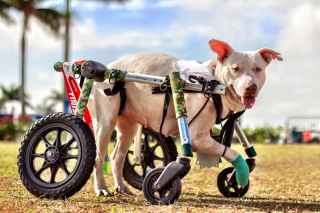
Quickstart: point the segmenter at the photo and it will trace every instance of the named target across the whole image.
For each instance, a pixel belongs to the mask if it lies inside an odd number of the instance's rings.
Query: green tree
[[[66,5],[65,16],[65,26],[64,41],[65,39],[64,46],[64,61],[67,62],[69,61],[69,40],[70,42],[69,36],[70,38],[69,32],[70,26],[70,22],[72,15],[70,12],[70,1],[72,0],[65,0]],[[63,86],[63,100],[62,98],[63,104],[63,111],[65,111],[66,107],[65,101],[68,100],[67,94],[66,91],[65,86]],[[101,0],[101,2],[108,3],[112,2],[123,3],[129,0]]]
[[[0,18],[4,20],[6,20],[4,21],[8,24],[10,24],[14,23],[14,21],[8,13],[11,7],[11,5],[3,1],[0,1]]]
[[[43,103],[37,105],[34,109],[35,110],[37,114],[41,115],[45,115],[51,113],[53,113],[55,111],[54,106],[57,104],[54,102],[49,104],[47,99],[45,99],[44,98]]]
[[[51,95],[47,97],[44,99],[42,104],[38,104],[34,109],[35,110],[37,114],[41,115],[50,114],[48,113],[53,113],[55,110],[55,106],[58,102],[63,101],[63,94],[62,94],[56,90],[52,90]]]
[[[9,87],[5,88],[4,86],[0,86],[2,97],[1,95],[0,102],[0,109],[6,102],[15,101],[21,101],[19,97],[19,91],[21,90],[20,86],[16,86],[13,84],[12,83]],[[29,97],[30,96],[26,95],[25,100],[25,104],[31,108],[32,109],[33,109],[32,105],[27,101]],[[12,115],[13,113],[13,108],[11,113]]]
[[[31,17],[35,17],[39,22],[43,24],[43,26],[49,30],[53,35],[58,36],[64,15],[54,8],[41,8],[39,5],[45,0],[4,0],[4,2],[11,6],[16,10],[23,13],[23,27],[22,31],[21,50],[21,87],[20,96],[22,104],[22,114],[25,115],[25,108],[26,104],[25,99],[25,64],[26,58],[25,54],[26,46],[26,32],[29,28],[29,22]]]

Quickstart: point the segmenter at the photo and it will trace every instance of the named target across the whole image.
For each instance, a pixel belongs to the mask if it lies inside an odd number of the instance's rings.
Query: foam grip
[[[239,153],[239,155],[235,161],[234,161],[230,163],[234,166],[236,173],[236,179],[239,186],[246,186],[248,184],[249,176],[249,169],[247,164],[241,155]]]

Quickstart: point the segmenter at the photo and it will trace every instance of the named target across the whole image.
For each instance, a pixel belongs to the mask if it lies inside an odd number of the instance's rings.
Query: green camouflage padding
[[[125,71],[120,71],[117,76],[117,79],[124,82],[125,81],[125,77],[127,72]],[[110,75],[113,70],[111,69],[107,69],[104,74],[104,79],[110,79]]]
[[[180,73],[178,72],[174,72],[170,74],[170,83],[172,91],[172,95],[175,109],[176,115],[176,119],[178,119],[180,117],[187,117],[187,112],[186,107],[183,90],[185,83],[180,77]]]
[[[63,64],[62,62],[56,62],[54,65],[54,70],[58,72],[62,72],[62,68]]]
[[[83,118],[87,105],[91,91],[93,84],[94,79],[88,79],[86,78],[83,85],[80,96],[79,97],[78,103],[74,113],[77,116],[81,118]]]

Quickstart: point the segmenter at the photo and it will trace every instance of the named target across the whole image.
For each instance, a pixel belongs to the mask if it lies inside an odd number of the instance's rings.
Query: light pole
[[[66,0],[66,6],[65,23],[65,37],[64,54],[64,61],[67,62],[69,61],[69,31],[70,19],[70,15],[69,6],[70,0]],[[68,99],[66,90],[65,86],[63,86],[63,112],[66,112],[69,105],[66,103],[68,103]],[[64,85],[66,84],[62,84]],[[64,82],[64,79],[63,80]]]

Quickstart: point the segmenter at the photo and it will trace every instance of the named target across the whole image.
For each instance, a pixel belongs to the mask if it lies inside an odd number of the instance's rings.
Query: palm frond
[[[8,12],[11,8],[11,5],[3,1],[0,1],[0,18],[1,18],[6,21],[7,24],[13,24],[14,22],[13,18],[9,16],[11,15],[8,14]]]
[[[38,22],[39,21],[52,32],[55,36],[59,36],[61,26],[63,25],[64,18],[65,18],[64,14],[58,11],[54,8],[38,8],[34,14],[37,18]]]
[[[62,93],[56,90],[52,90],[51,93],[51,95],[45,99],[47,100],[58,101],[62,101],[64,100],[63,95]]]

